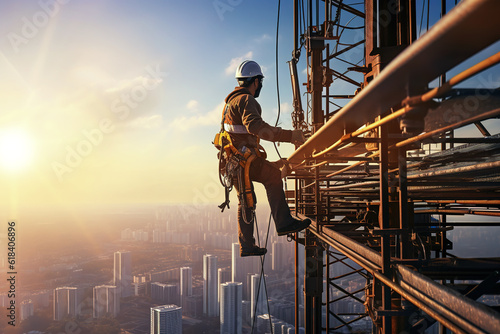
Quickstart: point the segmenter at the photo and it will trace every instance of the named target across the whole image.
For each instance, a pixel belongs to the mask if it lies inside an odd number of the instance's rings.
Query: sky
[[[278,113],[277,82],[280,88],[280,111],[279,126],[291,130],[291,111],[292,99],[287,61],[292,57],[292,1],[282,1],[280,16],[278,58],[276,64],[276,45],[277,1],[257,0],[134,1],[130,0],[40,0],[12,1],[0,0],[0,11],[3,15],[0,24],[0,158],[1,210],[12,220],[24,210],[134,204],[193,203],[198,204],[223,202],[223,189],[217,178],[217,152],[211,143],[220,126],[220,117],[224,99],[236,85],[234,74],[236,66],[245,59],[254,59],[262,66],[265,76],[264,87],[258,100],[263,107],[263,119],[274,126]],[[285,158],[294,150],[292,144],[282,143],[278,149]],[[278,158],[273,146],[265,143],[270,161]],[[337,92],[353,93],[353,87],[345,83]],[[359,40],[359,32],[346,32],[351,42]],[[298,68],[302,76],[305,68],[304,55]]]
[[[0,12],[4,13],[0,25],[0,75],[1,95],[0,138],[10,138],[11,145],[4,148],[1,160],[0,180],[3,185],[0,200],[14,216],[22,208],[53,207],[99,204],[155,203],[214,202],[223,201],[223,188],[218,184],[216,150],[211,143],[220,126],[220,115],[225,97],[236,85],[234,74],[236,66],[244,59],[254,59],[261,64],[266,76],[260,101],[264,110],[264,118],[273,125],[276,120],[277,108],[275,81],[275,45],[277,1],[187,1],[47,0],[43,1],[0,1]],[[286,62],[291,56],[291,4],[283,7],[280,67],[289,90],[288,68]],[[290,128],[290,99],[284,91],[281,126]]]

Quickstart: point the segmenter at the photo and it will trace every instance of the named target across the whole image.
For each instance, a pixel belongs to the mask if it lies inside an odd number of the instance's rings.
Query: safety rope
[[[259,282],[257,290],[257,295],[255,299],[254,312],[254,316],[252,322],[251,334],[253,334],[256,319],[257,315],[257,309],[258,309],[261,284],[263,281],[265,295],[266,295],[267,308],[267,312],[269,317],[269,322],[272,334],[274,334],[270,312],[270,308],[268,294],[267,285],[264,266],[265,262],[266,254],[265,254],[260,257],[261,263],[261,272],[259,278]],[[256,228],[257,240],[257,244],[260,249],[260,239],[258,227],[257,218],[255,213],[253,218]],[[270,225],[272,216],[270,214],[264,247],[267,249],[267,245],[268,241]]]
[[[261,282],[263,282],[266,295],[267,308],[268,312],[270,328],[272,334],[274,333],[270,311],[268,292],[264,266],[265,265],[266,253],[261,258],[261,273],[259,279],[259,283],[257,293],[256,302],[254,310],[254,317],[252,325],[251,333],[253,334],[258,303],[258,299],[260,292]],[[280,17],[281,2],[282,1],[278,0],[277,18],[276,35],[275,62],[276,78],[277,100],[277,105],[278,111],[275,126],[278,126],[281,112],[280,105],[280,97],[278,59],[279,54],[278,51],[279,45],[278,41]],[[267,250],[267,245],[269,237],[270,225],[271,223],[272,215],[270,212],[267,229],[265,242],[264,246]],[[256,228],[258,246],[260,247],[260,239],[257,221],[256,216],[254,216],[254,221]],[[281,155],[275,142],[273,142],[276,152],[281,162],[282,158]],[[286,178],[285,180],[285,191],[286,189]]]
[[[266,253],[261,258],[261,273],[259,279],[258,289],[254,311],[254,316],[252,324],[251,333],[253,334],[254,330],[258,303],[258,299],[260,294],[261,282],[263,282],[266,296],[267,307],[271,332],[273,334],[274,333],[270,311],[269,301],[264,265],[265,265]],[[278,49],[279,45],[278,40],[279,30],[280,14],[281,2],[282,1],[278,0],[277,18],[276,35],[276,50],[275,48],[276,56],[275,63],[276,73],[276,84],[277,94],[278,112],[276,121],[275,126],[279,125],[280,111],[280,97],[279,88],[278,53]],[[266,236],[264,247],[267,249],[267,245],[269,237],[270,226],[272,217],[272,215],[270,212],[267,229]],[[254,217],[254,222],[256,227],[257,239],[258,246],[260,249],[260,239],[257,221],[255,214]],[[278,149],[276,143],[273,143],[278,156],[281,161],[282,158]],[[285,190],[286,188],[286,180],[285,182]]]

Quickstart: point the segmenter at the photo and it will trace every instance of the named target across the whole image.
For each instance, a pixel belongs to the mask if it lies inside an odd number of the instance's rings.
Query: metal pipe
[[[365,40],[361,40],[361,41],[355,43],[335,53],[331,55],[328,54],[324,60],[323,60],[324,62],[332,59],[362,44],[366,41]]]
[[[299,264],[298,260],[299,256],[298,247],[298,233],[295,233],[295,324],[294,322],[295,328],[295,334],[299,334],[299,282]]]
[[[493,55],[455,76],[448,81],[444,83],[440,86],[433,89],[421,95],[407,98],[403,102],[404,105],[413,105],[432,100],[433,98],[437,98],[442,96],[451,90],[452,87],[473,76],[499,63],[500,61],[500,52]]]
[[[400,286],[407,289],[408,292],[419,296],[422,301],[430,305],[460,328],[468,333],[490,333],[497,332],[500,327],[500,315],[492,310],[487,306],[465,297],[456,291],[443,285],[439,285],[429,278],[412,270],[405,266],[397,264],[395,268],[401,276]]]
[[[338,7],[340,6],[340,9],[346,10],[345,11],[358,16],[362,18],[365,18],[365,13],[362,12],[350,6],[340,2],[339,0],[332,0],[332,3]]]
[[[340,139],[329,147],[317,153],[314,153],[311,155],[314,159],[329,152],[338,147],[342,144],[349,141],[350,139],[372,130],[386,123],[404,115],[412,110],[408,107],[404,107],[387,116],[364,127],[349,134],[345,135]]]
[[[406,150],[403,148],[398,150],[399,185],[399,228],[404,231],[409,229],[410,225],[408,202],[408,188],[407,171]],[[409,237],[408,233],[404,233],[399,236],[400,240],[399,245],[400,248],[399,253],[400,258],[404,259],[408,257],[410,252],[409,241]]]
[[[468,214],[486,216],[496,217],[500,217],[500,212],[496,211],[482,211],[470,209],[436,209],[434,210],[420,210],[415,213],[426,213],[445,214],[449,214],[464,215]]]
[[[357,166],[361,165],[366,162],[364,161],[360,161],[346,167],[342,169],[327,175],[325,176],[327,177],[331,177],[340,174]],[[375,152],[371,154],[366,158],[373,158],[379,156],[379,152]]]
[[[478,163],[478,164],[444,170],[431,171],[409,176],[408,175],[408,179],[420,179],[424,178],[442,176],[451,175],[459,173],[477,172],[478,171],[492,169],[496,169],[500,167],[500,161],[495,161],[491,162]]]
[[[455,325],[445,317],[439,313],[434,311],[434,309],[428,304],[424,303],[418,298],[414,296],[398,285],[394,284],[394,282],[383,275],[379,271],[372,274],[383,283],[391,287],[394,291],[426,313],[440,322],[445,324],[449,328],[453,330],[457,333],[461,333],[466,334],[465,332]]]
[[[500,62],[500,52],[499,52],[466,70],[457,75],[441,86],[437,87],[422,95],[407,98],[403,102],[404,107],[394,112],[380,120],[373,123],[363,128],[343,136],[336,142],[329,147],[317,153],[313,153],[311,157],[316,158],[333,150],[351,139],[378,127],[379,126],[402,116],[403,116],[412,110],[409,106],[429,101],[433,99],[441,96],[451,90],[451,88],[468,78]]]
[[[500,201],[496,200],[429,200],[428,203],[447,204],[455,204],[453,203],[462,204],[466,204],[481,205],[485,206],[496,205],[500,205]]]
[[[363,245],[340,233],[329,229],[323,229],[321,233],[317,233],[315,227],[317,223],[313,219],[310,229],[317,237],[325,241],[333,247],[341,252],[360,265],[364,268],[370,271],[379,270],[382,265],[382,259],[379,253],[370,248]],[[302,218],[306,218],[302,215],[298,216]],[[324,239],[326,235],[329,239]]]
[[[408,139],[400,142],[395,145],[398,147],[402,147],[422,140],[447,131],[453,129],[479,121],[486,119],[493,118],[500,115],[500,107],[499,109],[495,109],[459,122],[437,129],[414,137]]]
[[[293,24],[294,47],[294,49],[292,53],[293,60],[297,60],[299,58],[300,52],[298,41],[299,39],[299,25],[298,4],[299,0],[294,0],[293,3],[293,15],[294,19]]]

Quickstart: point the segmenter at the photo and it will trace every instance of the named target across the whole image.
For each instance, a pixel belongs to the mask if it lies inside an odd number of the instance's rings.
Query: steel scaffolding
[[[304,325],[306,333],[333,333],[347,328],[361,319],[370,317],[377,333],[420,333],[438,321],[441,332],[448,330],[458,333],[500,333],[500,316],[498,305],[489,306],[476,300],[485,295],[500,295],[500,258],[458,258],[453,255],[449,234],[455,227],[500,227],[500,135],[491,134],[483,121],[500,118],[500,92],[498,87],[476,87],[465,89],[457,85],[500,63],[500,52],[470,64],[471,58],[500,40],[500,31],[496,23],[500,10],[500,2],[495,0],[463,0],[447,13],[445,0],[439,8],[442,18],[424,34],[417,36],[416,0],[365,0],[363,7],[340,0],[294,1],[294,51],[290,67],[294,100],[293,127],[309,131],[312,135],[288,159],[293,168],[295,190],[288,192],[288,199],[298,216],[311,218],[314,222],[305,232],[294,235],[294,241],[305,246],[305,272],[299,273],[296,259],[296,294],[300,275],[304,276]],[[297,67],[302,48],[305,52],[307,64],[307,108],[303,111]],[[353,20],[363,20],[364,38],[343,43],[343,34]],[[336,311],[335,303],[348,297],[357,305],[363,305],[363,311]],[[342,81],[354,88],[353,94],[332,94],[334,81]],[[337,281],[356,277],[365,281],[364,287],[348,289]],[[364,62],[360,65],[344,55],[364,47]],[[466,69],[447,80],[450,70],[466,62]],[[347,271],[336,275],[331,266],[340,263],[346,265]],[[296,334],[300,324],[296,297]],[[475,126],[477,137],[463,130]],[[338,68],[339,61],[347,64],[347,70]],[[343,105],[335,100],[347,101]]]

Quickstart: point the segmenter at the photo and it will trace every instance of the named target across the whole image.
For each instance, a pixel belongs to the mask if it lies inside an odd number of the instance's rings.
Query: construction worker
[[[262,183],[266,189],[268,200],[278,235],[284,235],[302,230],[308,227],[311,222],[309,219],[299,220],[291,216],[289,207],[286,201],[280,169],[274,163],[269,162],[259,151],[259,139],[275,142],[289,142],[298,145],[305,143],[305,138],[302,130],[286,130],[269,125],[261,117],[262,110],[260,105],[256,100],[260,93],[264,76],[259,65],[255,61],[247,60],[238,65],[235,76],[239,85],[225,98],[226,106],[223,113],[223,129],[228,132],[235,147],[240,150],[246,147],[256,153],[257,157],[252,162],[250,166],[250,180]],[[257,246],[253,235],[254,229],[252,211],[247,209],[238,195],[239,202],[238,207],[238,217],[240,252],[240,256],[257,256],[264,255],[267,250]],[[234,185],[239,195],[243,190]]]

